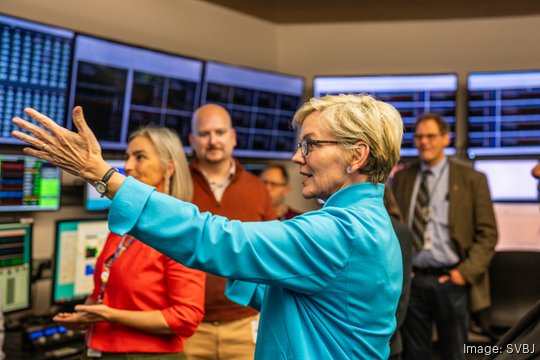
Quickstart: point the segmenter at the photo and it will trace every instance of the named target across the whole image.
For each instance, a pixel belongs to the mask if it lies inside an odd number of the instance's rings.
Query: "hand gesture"
[[[100,322],[106,321],[103,317],[97,316],[91,313],[77,311],[72,313],[60,313],[53,317],[53,321],[69,329],[76,330],[81,330],[90,325]]]
[[[99,181],[109,168],[102,158],[100,145],[84,119],[82,108],[78,106],[73,109],[72,118],[78,132],[72,132],[60,126],[53,120],[33,109],[29,108],[24,109],[25,114],[40,123],[44,129],[20,118],[13,118],[12,123],[27,131],[32,135],[15,130],[11,133],[14,137],[23,141],[31,146],[23,149],[23,153],[48,161],[72,174],[93,182]]]

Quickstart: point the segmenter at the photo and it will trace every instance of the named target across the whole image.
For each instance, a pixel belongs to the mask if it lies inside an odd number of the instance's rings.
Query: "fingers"
[[[54,141],[54,137],[42,128],[25,120],[16,117],[12,119],[12,123],[21,128],[30,132],[33,136],[27,134],[17,130],[12,131],[13,136],[21,140],[38,149],[40,149],[43,145],[43,143],[51,143]]]
[[[448,282],[450,280],[450,276],[448,275],[443,275],[438,278],[438,282],[441,284]]]
[[[74,309],[79,313],[94,314],[99,314],[99,310],[98,305],[86,305],[82,304],[80,305],[76,305]]]
[[[80,135],[86,138],[95,138],[94,134],[93,133],[87,124],[86,120],[85,120],[83,111],[82,107],[78,106],[74,107],[74,108],[72,112],[72,116],[73,122],[78,131]]]
[[[55,163],[54,160],[50,154],[44,151],[34,149],[34,148],[25,147],[24,149],[23,147],[23,153],[27,155],[31,156],[44,160],[48,162]]]
[[[24,113],[41,124],[46,129],[50,131],[54,134],[56,134],[57,130],[61,127],[54,121],[48,117],[32,108],[25,108]]]

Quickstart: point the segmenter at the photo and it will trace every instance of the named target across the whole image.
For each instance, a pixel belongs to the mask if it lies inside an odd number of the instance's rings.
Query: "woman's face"
[[[156,187],[157,191],[163,192],[164,188],[165,171],[161,164],[159,156],[152,142],[145,136],[138,136],[129,142],[126,154],[125,171],[127,176],[131,176],[144,183]]]
[[[300,149],[297,150],[292,159],[293,162],[300,165],[300,173],[303,178],[302,185],[303,183],[302,195],[306,198],[319,198],[325,200],[333,194],[345,186],[348,180],[346,172],[347,165],[342,156],[343,149],[337,144],[317,144],[310,147],[308,155],[304,157]],[[326,140],[335,141],[336,139],[320,127],[320,112],[313,112],[304,121],[302,125],[299,139],[301,141],[305,139],[316,140]]]

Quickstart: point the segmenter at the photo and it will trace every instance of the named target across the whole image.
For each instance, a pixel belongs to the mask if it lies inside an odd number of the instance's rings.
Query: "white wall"
[[[1,0],[0,5],[0,12],[47,23],[94,35],[194,57],[268,69],[276,68],[276,56],[277,46],[276,27],[272,24],[203,2],[194,0],[65,0]]]
[[[540,69],[538,61],[540,49],[537,45],[537,36],[540,31],[540,16],[531,16],[484,19],[386,22],[329,24],[289,25],[278,26],[278,70],[304,75],[310,78],[314,75],[377,74],[443,72],[456,72],[463,76],[469,71],[520,69]]]

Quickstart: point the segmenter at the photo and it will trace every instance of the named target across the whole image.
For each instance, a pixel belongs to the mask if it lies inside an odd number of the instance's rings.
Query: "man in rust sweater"
[[[192,120],[192,132],[189,137],[190,144],[196,155],[190,166],[194,188],[193,203],[198,206],[201,212],[207,211],[216,215],[221,215],[233,220],[250,221],[261,221],[277,219],[270,198],[262,182],[255,176],[244,170],[237,160],[232,155],[236,142],[236,134],[229,113],[223,107],[213,104],[208,104],[199,108],[194,114]],[[185,344],[185,351],[188,360],[203,359],[254,359],[256,333],[258,324],[258,312],[251,308],[241,306],[227,299],[224,293],[227,280],[208,273],[206,285],[205,316],[196,333]]]

